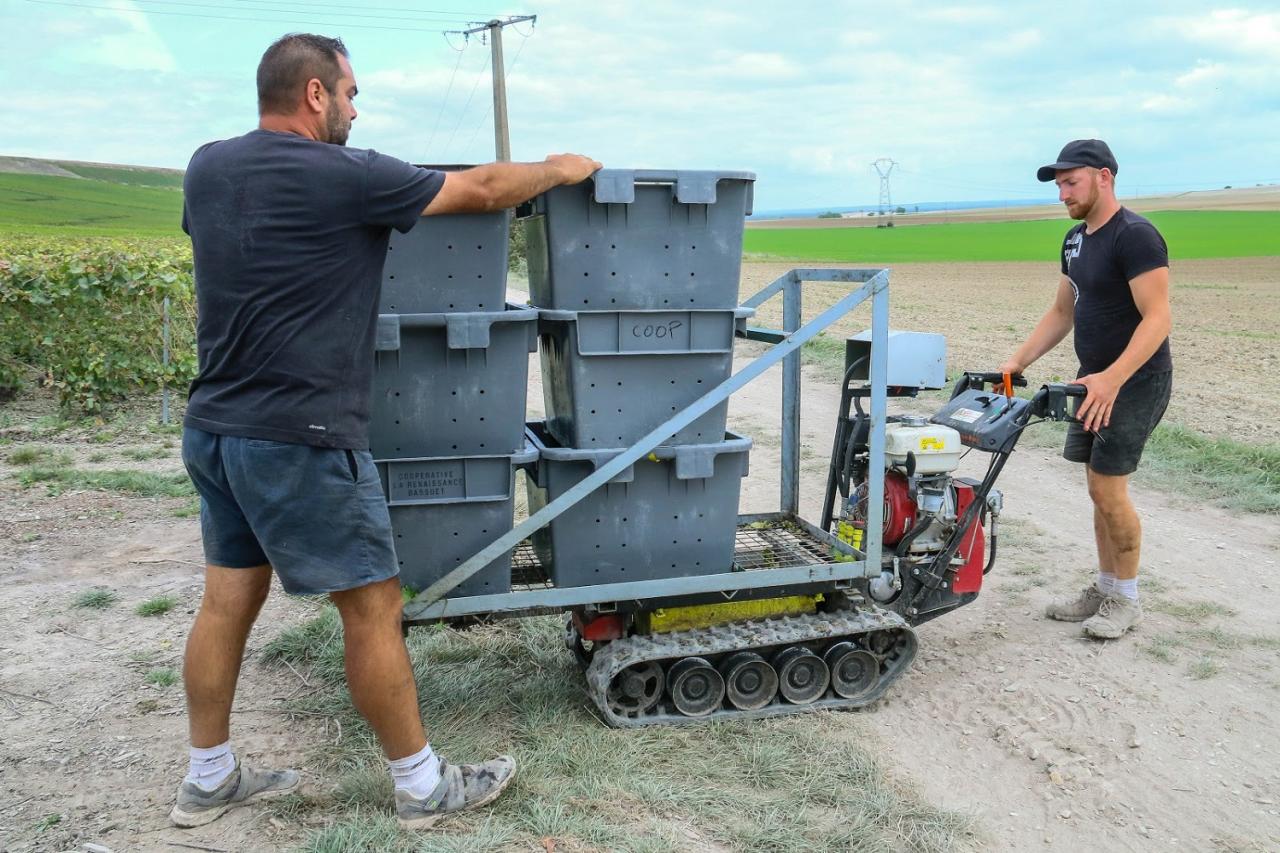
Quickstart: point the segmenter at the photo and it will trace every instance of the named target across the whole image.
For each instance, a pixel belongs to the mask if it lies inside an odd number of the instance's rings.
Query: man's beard
[[[326,131],[327,137],[325,141],[340,146],[345,146],[348,138],[351,125],[350,121],[344,117],[336,101],[330,101],[326,114]]]
[[[1100,193],[1098,187],[1097,178],[1091,184],[1088,198],[1075,209],[1068,208],[1068,211],[1071,218],[1079,221],[1085,220],[1098,201]]]

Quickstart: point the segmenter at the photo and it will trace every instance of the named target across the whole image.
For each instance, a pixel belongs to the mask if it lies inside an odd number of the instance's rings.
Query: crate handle
[[[675,201],[687,204],[715,204],[717,197],[717,183],[721,176],[712,172],[665,170],[636,170],[608,169],[597,172],[594,177],[594,199],[600,203],[632,203],[635,199],[635,183],[675,184]]]

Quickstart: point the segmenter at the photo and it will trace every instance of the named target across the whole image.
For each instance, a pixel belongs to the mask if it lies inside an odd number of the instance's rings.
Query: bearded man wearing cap
[[[1116,639],[1142,620],[1137,588],[1142,526],[1128,494],[1128,478],[1136,469],[1146,442],[1163,415],[1171,393],[1172,365],[1168,337],[1171,327],[1168,256],[1165,240],[1148,220],[1120,205],[1115,194],[1116,160],[1105,141],[1089,139],[1068,142],[1054,163],[1041,167],[1036,174],[1041,182],[1055,181],[1070,217],[1081,222],[1068,232],[1062,244],[1061,275],[1054,302],[1022,345],[1000,369],[1017,375],[1075,330],[1074,347],[1080,363],[1076,381],[1089,390],[1068,430],[1063,457],[1085,464],[1098,557],[1098,578],[1073,599],[1051,604],[1045,614],[1055,620],[1081,622],[1087,636]]]

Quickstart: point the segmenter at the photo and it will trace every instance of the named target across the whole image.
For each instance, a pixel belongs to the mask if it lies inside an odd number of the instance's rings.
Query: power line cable
[[[493,112],[493,106],[491,102],[481,121],[476,127],[466,145],[462,150],[464,152],[469,151],[480,131],[488,121]],[[522,51],[529,37],[522,34],[522,40],[510,65],[505,69],[504,76],[504,80],[509,80],[517,65]]]
[[[452,132],[448,141],[442,149],[442,153],[449,150],[456,135],[461,126],[462,122],[478,88],[480,83],[483,79],[485,70],[490,64],[490,58],[486,56],[483,66],[477,75],[476,79],[460,114],[459,119]]]
[[[373,12],[401,12],[431,15],[437,14],[467,21],[481,17],[494,17],[490,13],[480,12],[457,12],[449,10],[407,8],[401,7],[367,6],[360,6],[349,3],[332,3],[304,2],[304,0],[230,0],[237,3],[253,3],[272,2],[278,5],[299,6],[307,8],[362,9]]]
[[[445,94],[428,140],[424,147],[421,159],[425,159],[430,150],[444,113],[463,56],[467,45],[469,44],[469,39],[462,49],[455,49],[457,53],[457,59],[449,80]],[[446,34],[446,42],[449,36]]]
[[[384,26],[346,22],[303,20],[292,19],[286,20],[243,16],[215,15],[154,9],[144,10],[70,2],[63,0],[25,0],[32,4],[108,11],[122,14],[163,15],[215,20],[242,21],[262,24],[273,23],[322,27],[368,29],[401,32],[421,32],[443,34],[445,30],[399,26]]]
[[[419,16],[396,16],[369,14],[364,11],[325,11],[324,16],[351,17],[374,20],[431,22],[456,25],[456,19],[444,18],[430,19]],[[187,0],[133,0],[134,3],[142,4],[223,10],[228,8],[222,4],[191,2]],[[278,8],[254,6],[255,7],[244,7],[244,11],[294,14],[305,13],[307,9]],[[264,0],[264,2],[273,2],[277,6],[288,4],[272,0]],[[153,9],[145,9],[146,12],[158,11]]]

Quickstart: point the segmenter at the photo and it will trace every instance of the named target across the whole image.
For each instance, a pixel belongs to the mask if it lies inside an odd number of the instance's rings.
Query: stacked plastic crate
[[[531,512],[551,501],[730,376],[735,328],[752,312],[737,307],[744,216],[750,213],[754,174],[740,172],[603,170],[583,184],[553,189],[534,200],[531,215],[525,218],[531,300],[540,310],[539,330],[546,421],[529,426],[540,459],[529,485]],[[556,586],[580,586],[731,571],[741,478],[746,475],[751,440],[726,433],[726,402],[672,436],[664,445],[534,534],[534,547]]]
[[[514,470],[537,457],[525,437],[528,358],[537,346],[537,311],[505,303],[510,213],[501,213],[423,218],[408,234],[392,234],[385,265],[377,332],[370,442],[388,500],[402,585],[420,591],[512,528],[514,507]],[[454,595],[506,593],[510,588],[510,557],[508,553],[462,584]]]

